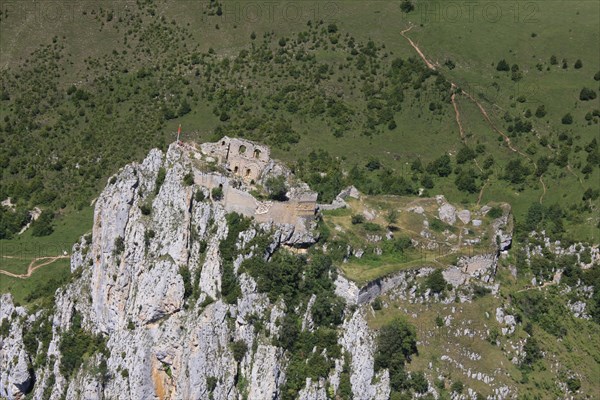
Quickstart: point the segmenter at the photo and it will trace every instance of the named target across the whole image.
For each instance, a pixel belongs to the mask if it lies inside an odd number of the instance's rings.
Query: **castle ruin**
[[[255,219],[258,223],[264,223],[289,224],[294,226],[296,235],[308,233],[315,218],[318,194],[310,189],[304,182],[298,182],[290,183],[292,174],[286,167],[270,158],[270,148],[248,140],[224,137],[217,142],[200,144],[200,152],[195,152],[194,157],[208,163],[212,163],[227,170],[227,174],[215,172],[205,172],[201,169],[195,169],[194,174],[195,183],[210,189],[220,187],[223,191],[223,205],[228,212],[236,212]],[[285,176],[288,184],[287,201],[270,200],[260,201],[249,192],[259,185],[264,185],[268,178],[280,175]]]

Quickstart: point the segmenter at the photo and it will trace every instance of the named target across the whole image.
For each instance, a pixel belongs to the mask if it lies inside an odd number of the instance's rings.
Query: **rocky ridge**
[[[56,293],[53,313],[49,321],[40,323],[50,331],[49,344],[38,343],[38,349],[30,354],[26,352],[22,333],[32,326],[38,314],[28,315],[24,308],[14,306],[9,295],[3,296],[0,308],[0,321],[10,323],[9,335],[0,339],[0,398],[17,399],[30,392],[33,399],[106,399],[129,398],[182,399],[279,398],[286,376],[287,356],[266,334],[277,338],[284,313],[281,303],[271,303],[265,294],[259,293],[256,282],[244,272],[239,275],[241,294],[235,304],[227,304],[221,297],[223,272],[219,245],[229,233],[225,209],[219,201],[212,201],[205,187],[184,184],[184,177],[195,165],[175,143],[166,154],[154,149],[142,163],[127,165],[111,180],[96,202],[92,235],[85,236],[72,248],[71,269],[75,278]],[[385,399],[390,394],[386,371],[376,375],[373,368],[374,334],[367,327],[364,310],[356,309],[340,329],[339,342],[349,355],[351,384],[355,399]],[[83,331],[102,339],[107,351],[98,351],[84,361],[69,378],[64,375],[61,345],[66,333],[75,328],[76,319]],[[294,236],[293,227],[262,224],[240,233],[235,247],[252,254],[251,242],[258,230],[271,232],[269,250],[273,251]],[[326,387],[337,388],[343,360],[339,359],[329,379],[317,382],[308,381],[299,394],[300,399],[327,399]],[[186,283],[180,272],[181,267],[189,269],[190,275],[197,278],[199,294],[192,304],[186,293]],[[231,345],[242,341],[248,349],[241,359],[235,360]],[[260,333],[251,320],[264,320],[264,332]],[[35,363],[37,353],[46,353],[45,362]],[[244,257],[240,255],[234,260],[234,269],[238,269]],[[162,167],[165,172],[164,183],[157,178]],[[203,196],[194,196],[200,190]]]

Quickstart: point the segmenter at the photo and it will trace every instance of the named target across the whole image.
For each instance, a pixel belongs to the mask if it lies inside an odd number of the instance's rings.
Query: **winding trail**
[[[460,112],[459,112],[456,100],[456,89],[460,90],[459,93],[463,95],[473,102],[479,109],[481,114],[492,130],[493,130],[501,136],[509,149],[514,152],[520,155],[533,164],[534,167],[537,171],[537,165],[529,156],[513,146],[511,139],[494,124],[487,112],[481,103],[478,101],[469,93],[460,88],[456,83],[449,81],[454,92],[451,97],[451,101],[453,105],[455,113],[455,117],[458,125],[461,138],[464,142],[464,130],[460,118]],[[412,23],[408,28],[404,29],[400,33],[409,43],[414,49],[429,69],[436,71],[436,65],[425,57],[425,55],[422,51],[415,43],[415,42],[406,35],[413,27]],[[539,178],[543,188],[543,192],[540,197],[539,201],[542,203],[547,190],[546,186],[541,176]],[[481,199],[485,183],[481,190],[479,197],[478,204]]]
[[[0,270],[0,274],[2,274],[16,278],[23,279],[29,278],[36,270],[43,267],[53,263],[58,260],[61,259],[69,258],[69,255],[60,255],[62,256],[46,257],[39,257],[32,260],[29,265],[26,274],[17,274],[4,270]],[[18,257],[8,256],[3,256],[3,258],[8,258],[13,259]],[[45,261],[37,265],[36,264],[40,260],[45,260]]]

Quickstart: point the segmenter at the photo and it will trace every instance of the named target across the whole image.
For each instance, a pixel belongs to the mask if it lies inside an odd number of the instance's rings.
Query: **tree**
[[[526,178],[531,172],[527,167],[527,166],[522,163],[521,159],[513,159],[507,163],[504,173],[503,178],[504,179],[514,184],[519,184],[524,183]]]
[[[367,162],[366,167],[369,171],[372,171],[377,170],[381,168],[381,162],[376,158],[372,158]]]
[[[545,116],[546,114],[545,106],[543,105],[539,105],[536,110],[535,115],[537,118],[541,118]]]
[[[405,362],[410,361],[412,355],[417,354],[416,337],[416,332],[415,328],[402,318],[395,318],[381,328],[377,340],[377,349],[374,361],[374,366],[376,371],[385,368],[389,369],[390,379],[390,385],[394,391],[402,390],[406,385],[407,375],[404,369]]]
[[[33,222],[31,229],[31,234],[36,237],[47,236],[53,233],[54,229],[52,223],[54,217],[53,213],[46,210],[41,213],[38,219]]]
[[[460,394],[463,392],[464,388],[464,386],[462,382],[460,381],[455,381],[451,386],[451,390],[453,393],[457,393]]]
[[[597,96],[596,92],[592,89],[585,87],[580,91],[579,99],[583,101],[594,100]]]
[[[432,189],[434,186],[434,184],[433,180],[430,175],[426,174],[425,173],[422,177],[420,182],[422,186],[426,189]]]
[[[179,116],[183,116],[189,113],[191,110],[190,104],[188,103],[187,99],[184,99],[182,102],[178,111],[178,114]]]
[[[441,269],[435,269],[427,278],[425,282],[425,286],[430,289],[434,293],[441,293],[445,290],[447,283],[444,278]]]
[[[393,224],[397,222],[399,214],[398,213],[395,209],[391,209],[386,215],[386,220],[389,224]]]
[[[361,214],[356,214],[351,217],[351,223],[355,225],[364,223],[365,219],[365,217]]]
[[[265,184],[266,189],[269,193],[269,198],[279,201],[283,201],[287,200],[286,194],[287,192],[287,188],[285,178],[282,174],[280,176],[268,178]]]
[[[403,0],[400,5],[400,7],[401,11],[405,13],[409,13],[414,10],[414,6],[412,2],[409,0]]]
[[[574,65],[575,70],[576,69],[578,69],[582,68],[583,65],[581,59],[577,59]]]
[[[428,389],[428,382],[423,372],[422,371],[419,371],[411,373],[411,383],[410,381],[411,386],[415,392],[422,394],[426,393]]]
[[[183,182],[186,186],[191,186],[194,182],[194,176],[193,172],[189,171],[184,177]]]
[[[568,113],[564,115],[561,120],[562,124],[568,125],[572,124],[573,120],[572,114]]]
[[[211,195],[213,200],[218,201],[222,199],[223,197],[223,189],[220,187],[216,187],[211,190]]]
[[[459,151],[457,153],[456,158],[456,162],[459,164],[463,164],[475,158],[476,157],[476,153],[469,147],[465,145],[463,145]]]
[[[239,341],[236,341],[231,344],[231,348],[235,362],[241,362],[245,355],[248,349],[248,347],[246,343],[242,340],[237,340]]]
[[[435,174],[441,177],[449,176],[452,171],[451,161],[449,155],[445,154],[427,165],[427,172],[431,174]]]
[[[470,169],[465,169],[461,171],[455,179],[455,183],[458,189],[470,193],[474,193],[479,190],[479,186],[476,181],[476,174],[473,169],[469,168]]]
[[[526,366],[530,367],[538,360],[542,358],[542,354],[541,350],[537,341],[534,337],[528,337],[525,344],[523,347],[523,351],[526,353],[522,361],[521,366]]]
[[[552,65],[556,65],[558,64],[557,57],[554,55],[553,54],[550,58],[550,64]]]
[[[506,61],[505,59],[501,59],[497,64],[496,68],[498,72],[499,71],[508,71],[510,70],[510,66],[509,65]]]

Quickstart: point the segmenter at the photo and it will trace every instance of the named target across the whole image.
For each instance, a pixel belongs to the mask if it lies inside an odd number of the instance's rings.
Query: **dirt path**
[[[453,93],[451,97],[451,101],[453,105],[455,113],[455,117],[459,130],[460,136],[463,141],[465,141],[465,137],[464,132],[460,118],[460,114],[456,100],[456,93]],[[453,83],[452,84],[452,88],[454,88],[455,87]]]
[[[41,257],[33,259],[30,263],[26,274],[17,274],[7,271],[0,269],[0,274],[2,274],[16,278],[23,279],[29,278],[36,270],[40,268],[55,262],[60,259],[63,259],[71,257],[68,255],[60,255],[62,256],[48,257]],[[2,256],[5,258],[17,258],[12,256]],[[46,260],[38,265],[35,263],[42,260]]]
[[[496,127],[482,104],[469,93],[465,92],[462,88],[459,92],[473,102],[479,109],[481,114],[492,130],[493,130],[501,136],[509,149],[514,152],[520,155],[533,164],[535,169],[537,170],[537,164],[527,155],[513,146],[510,138],[506,134]],[[421,49],[405,34],[413,28],[412,24],[409,27],[401,31],[401,35],[407,40],[427,66],[430,69],[435,71],[436,67],[434,63],[428,60]],[[451,99],[454,109],[456,119],[461,137],[464,142],[464,132],[462,124],[460,120],[460,113],[456,101],[456,93],[452,93]],[[538,178],[542,184],[543,190],[539,200],[541,204],[546,193],[546,187],[541,176]],[[452,89],[457,89],[458,87],[454,82],[450,81]],[[480,200],[481,198],[482,192],[480,192]]]

